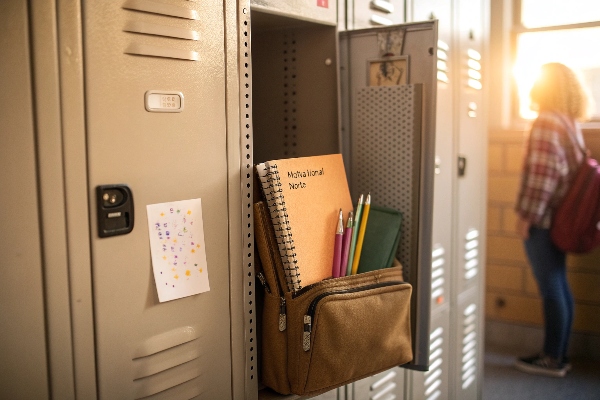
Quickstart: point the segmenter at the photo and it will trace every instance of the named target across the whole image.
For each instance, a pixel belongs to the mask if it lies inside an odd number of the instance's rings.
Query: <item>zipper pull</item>
[[[257,274],[257,278],[258,278],[262,285],[268,293],[271,293],[270,287],[269,286],[265,279],[264,274],[263,276],[262,272],[258,272]]]
[[[279,324],[279,331],[282,332],[286,330],[287,325],[286,308],[286,304],[285,300],[282,296],[281,299],[280,305]]]
[[[304,322],[303,343],[303,350],[305,351],[309,351],[310,349],[310,337],[312,328],[311,317],[310,315],[305,315],[304,318]]]

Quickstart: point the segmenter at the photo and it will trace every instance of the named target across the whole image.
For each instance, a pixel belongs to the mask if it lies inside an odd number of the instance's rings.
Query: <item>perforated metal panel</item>
[[[254,158],[256,163],[284,158],[300,157],[336,153],[340,151],[337,124],[338,103],[336,47],[337,32],[335,27],[323,26],[307,22],[294,20],[281,16],[258,12],[252,9],[252,63],[253,85]]]
[[[402,234],[397,257],[405,267],[414,264],[417,256],[414,252],[414,234],[419,217],[414,213],[418,208],[415,203],[419,188],[417,172],[419,164],[421,125],[421,84],[383,87],[366,87],[356,90],[355,125],[352,140],[352,166],[353,174],[351,187],[355,198],[360,193],[371,193],[372,204],[397,209],[404,214]],[[405,268],[405,279],[410,279],[407,268]]]
[[[241,201],[242,225],[241,223],[243,272],[242,286],[244,303],[244,342],[246,360],[244,360],[245,370],[245,398],[250,400],[257,398],[258,380],[258,357],[256,308],[255,301],[256,297],[254,256],[255,258],[253,215],[253,131],[252,108],[252,73],[250,32],[251,32],[249,0],[240,2],[241,12],[238,12],[239,39],[239,80],[239,91],[241,143],[240,161],[241,175]]]

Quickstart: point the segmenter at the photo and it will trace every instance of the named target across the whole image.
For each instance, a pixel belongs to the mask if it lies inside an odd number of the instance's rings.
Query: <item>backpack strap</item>
[[[577,130],[573,121],[565,115],[556,111],[555,113],[563,122],[567,127],[567,133],[570,138],[575,142],[578,148],[584,156],[584,160],[588,155],[588,150],[584,147],[579,139],[576,135]]]

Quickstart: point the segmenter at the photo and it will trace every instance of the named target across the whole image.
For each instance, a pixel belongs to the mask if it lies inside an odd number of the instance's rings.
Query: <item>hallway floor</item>
[[[573,369],[569,372],[565,378],[554,378],[529,374],[516,370],[513,366],[516,355],[487,349],[485,355],[483,400],[596,400],[600,400],[600,364],[594,361],[577,359],[572,360]]]

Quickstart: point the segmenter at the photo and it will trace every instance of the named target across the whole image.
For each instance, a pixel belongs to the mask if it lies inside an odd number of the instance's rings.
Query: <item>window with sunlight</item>
[[[513,71],[517,85],[519,104],[519,113],[522,118],[533,119],[537,114],[530,109],[529,93],[541,65],[550,62],[561,62],[578,73],[592,100],[592,119],[600,122],[600,50],[597,45],[600,41],[600,0],[571,0],[567,2],[563,0],[515,0],[516,6],[520,4],[521,18],[516,25],[516,57]]]

